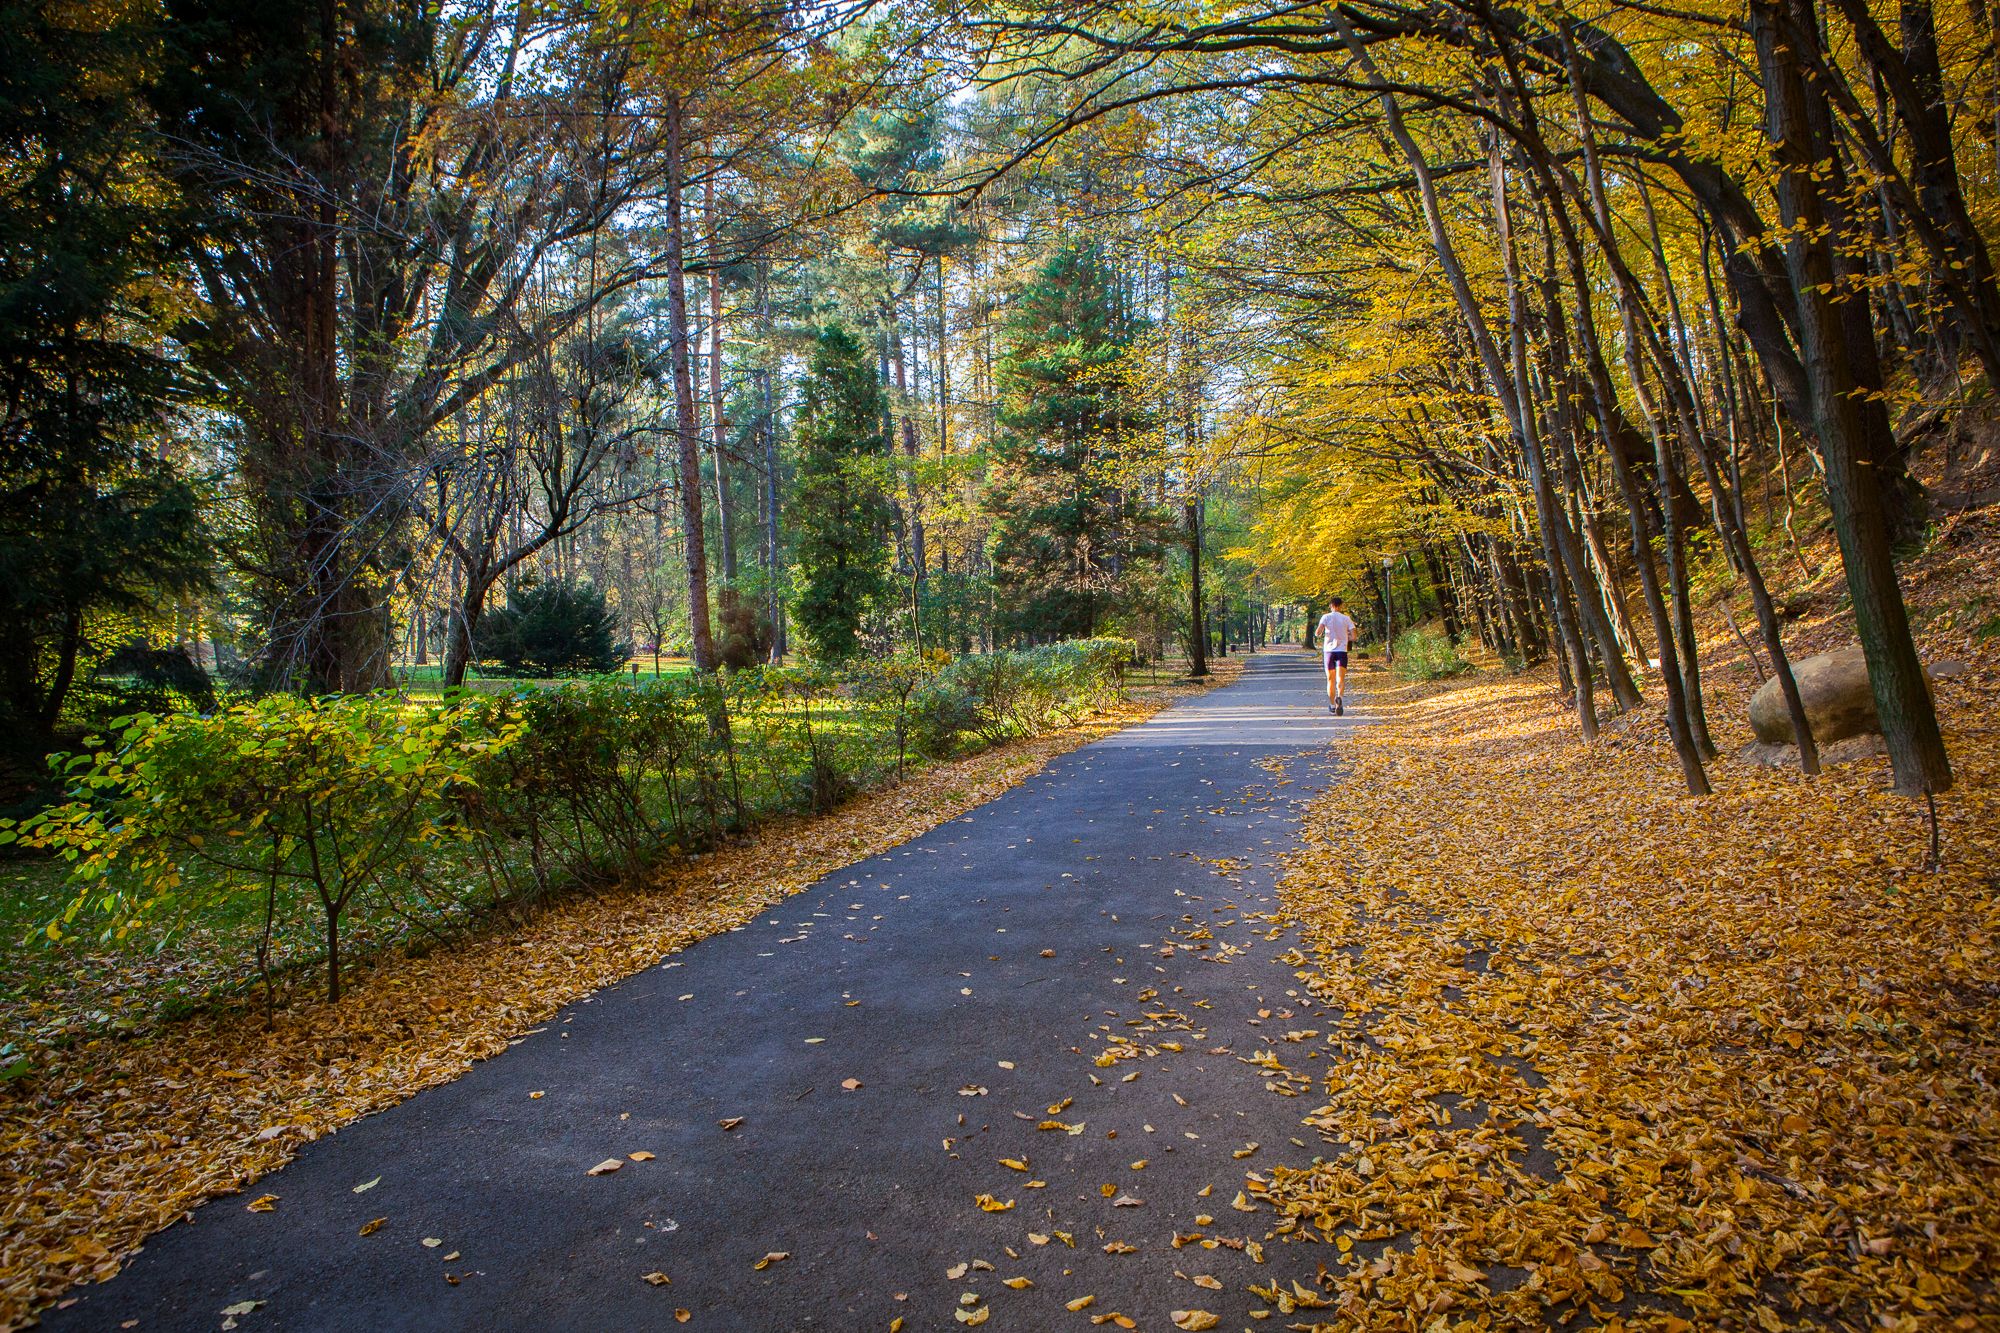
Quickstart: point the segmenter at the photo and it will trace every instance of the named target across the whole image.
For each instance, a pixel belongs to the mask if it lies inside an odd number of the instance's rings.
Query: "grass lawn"
[[[681,675],[693,670],[691,661],[684,657],[662,656],[656,665],[650,654],[630,658],[622,670],[597,677],[526,677],[487,675],[469,669],[464,689],[503,692],[518,688],[546,688],[585,679],[613,678],[643,680]],[[392,671],[397,688],[414,697],[436,696],[443,694],[442,663],[398,665]]]

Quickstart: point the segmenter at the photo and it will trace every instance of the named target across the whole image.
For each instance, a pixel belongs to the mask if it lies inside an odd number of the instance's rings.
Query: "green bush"
[[[1433,680],[1454,677],[1472,671],[1474,666],[1460,655],[1453,640],[1441,630],[1426,625],[1403,632],[1396,640],[1393,668],[1396,675],[1407,680]]]
[[[1128,639],[1099,638],[958,658],[940,672],[940,686],[961,699],[955,707],[942,698],[926,701],[935,720],[954,712],[962,718],[960,733],[990,744],[1068,724],[1123,691],[1125,674],[1135,655],[1135,645]],[[943,739],[934,724],[929,728],[934,738]]]
[[[960,687],[956,681],[937,675],[917,687],[908,703],[910,744],[917,754],[930,759],[944,759],[953,756],[978,729],[980,701]]]
[[[917,713],[920,698],[927,696],[940,668],[938,662],[909,654],[865,663],[854,670],[857,697],[872,708],[874,729],[894,743],[896,772],[899,777],[905,770],[912,747],[919,739],[920,725]]]
[[[273,938],[300,913],[316,919],[331,1000],[340,995],[342,924],[364,897],[400,903],[429,878],[427,864],[441,848],[467,836],[463,822],[452,817],[454,795],[468,786],[480,758],[517,740],[519,727],[478,703],[422,708],[385,694],[314,701],[275,695],[202,717],[186,714],[127,718],[111,750],[57,759],[72,781],[71,800],[0,831],[0,840],[51,849],[71,862],[78,894],[47,934],[61,940],[88,910],[98,921],[99,942],[118,942],[141,930],[166,935],[193,916],[247,900],[261,922],[255,958],[268,983]]]
[[[601,674],[618,670],[629,655],[629,648],[615,643],[615,619],[602,593],[586,584],[554,580],[514,593],[506,607],[488,614],[478,631],[478,652],[494,674],[538,677]]]
[[[329,998],[339,998],[345,926],[356,914],[420,932],[568,888],[628,879],[675,852],[705,847],[776,814],[823,811],[907,769],[911,756],[947,757],[975,739],[995,743],[1069,721],[1121,691],[1131,643],[1095,640],[951,660],[898,657],[848,667],[759,668],[628,682],[616,677],[500,694],[454,693],[440,703],[415,703],[389,694],[306,700],[278,695],[200,715],[133,716],[98,753],[59,758],[70,799],[15,826],[0,820],[0,840],[50,850],[70,861],[77,894],[49,937],[160,941],[194,921],[229,922],[255,955],[242,963],[270,981],[274,960],[323,962]]]

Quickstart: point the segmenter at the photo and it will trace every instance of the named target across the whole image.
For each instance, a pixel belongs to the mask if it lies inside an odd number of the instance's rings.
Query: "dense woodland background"
[[[2000,146],[2000,65],[1984,0],[1536,7],[1357,2],[1182,12],[1090,4],[438,3],[434,0],[86,0],[9,4],[0,15],[0,452],[0,727],[35,753],[134,709],[207,708],[218,690],[320,693],[459,685],[471,674],[660,670],[969,651],[1117,633],[1150,659],[1300,632],[1321,597],[1344,592],[1378,633],[1416,624],[1522,666],[1554,656],[1586,736],[1602,709],[1662,701],[1691,791],[1710,757],[1695,621],[1721,610],[1789,682],[1782,635],[1801,522],[1832,520],[1901,790],[1942,791],[1951,773],[1911,642],[1893,561],[1935,508],[1911,461],[1964,438],[2000,368],[2000,299],[1990,258]]]
[[[1276,1222],[1262,1301],[1365,1323],[1591,1320],[1618,1327],[1988,1327],[2000,1246],[1992,1099],[2000,535],[2000,18],[1989,0],[1279,0],[1266,6],[1015,0],[0,0],[0,1326],[111,1273],[155,1231],[345,1123],[455,1076],[576,1000],[991,798],[1056,754],[1216,679],[1215,653],[1302,639],[1331,595],[1362,622],[1361,727],[1335,732],[1341,783],[1303,811],[1269,932],[1217,859],[1216,906],[1269,943],[1332,1027],[1263,1037],[1246,1077],[1285,1097],[1325,1087],[1309,1168],[1250,1143],[1214,1173],[1248,1173],[1217,1233]],[[1858,644],[1888,754],[1824,772],[1792,660]],[[1792,721],[1797,768],[1742,763],[1746,700],[1774,679]],[[1199,783],[1201,818],[1283,807],[1325,753],[1265,789]],[[1163,951],[1219,941],[1188,906]]]

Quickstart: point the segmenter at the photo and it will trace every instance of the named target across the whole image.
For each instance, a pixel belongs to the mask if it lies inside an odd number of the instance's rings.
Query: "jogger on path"
[[[1318,628],[1327,676],[1328,711],[1337,715],[1344,714],[1344,679],[1349,649],[1356,631],[1356,623],[1342,611],[1343,599],[1336,596],[1331,601],[1329,612],[1321,617]]]

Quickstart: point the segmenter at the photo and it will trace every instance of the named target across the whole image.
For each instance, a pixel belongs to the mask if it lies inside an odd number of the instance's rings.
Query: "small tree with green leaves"
[[[271,937],[288,912],[301,907],[317,914],[330,1002],[341,997],[343,923],[362,894],[389,894],[421,873],[431,850],[471,835],[453,799],[470,790],[475,763],[520,737],[519,711],[494,700],[466,700],[439,708],[415,708],[389,695],[308,700],[278,694],[202,717],[143,715],[127,720],[112,748],[64,761],[73,799],[12,826],[0,825],[0,841],[47,849],[70,861],[78,893],[47,934],[62,940],[96,918],[100,943],[116,943],[138,933],[163,934],[236,896],[253,895],[264,921],[256,961],[269,986]]]

